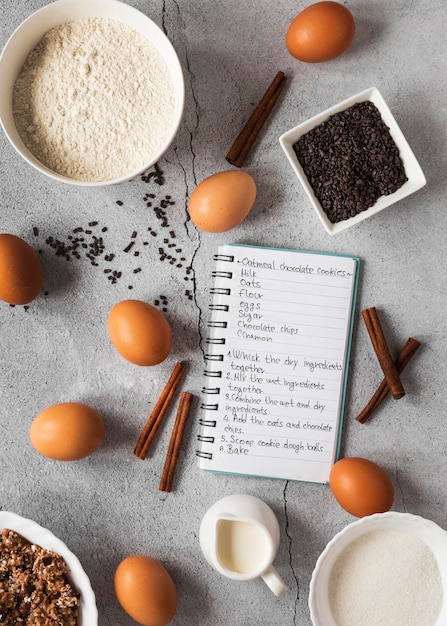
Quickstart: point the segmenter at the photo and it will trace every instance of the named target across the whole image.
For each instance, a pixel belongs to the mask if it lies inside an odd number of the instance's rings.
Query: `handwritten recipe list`
[[[350,256],[235,245],[220,246],[217,255],[207,344],[206,369],[207,384],[204,388],[201,411],[200,466],[206,470],[326,483],[339,448],[357,279],[358,258]]]

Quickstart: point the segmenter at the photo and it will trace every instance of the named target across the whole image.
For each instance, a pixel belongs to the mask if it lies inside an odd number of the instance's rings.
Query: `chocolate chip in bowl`
[[[98,622],[98,615],[94,593],[89,580],[78,559],[63,542],[54,536],[51,532],[32,521],[10,512],[0,511],[0,623],[5,626],[21,623],[38,624],[42,626],[95,626]]]
[[[412,151],[379,91],[375,88],[370,88],[338,104],[283,134],[280,138],[280,143],[290,163],[327,232],[332,235],[351,227],[425,186],[426,179]]]

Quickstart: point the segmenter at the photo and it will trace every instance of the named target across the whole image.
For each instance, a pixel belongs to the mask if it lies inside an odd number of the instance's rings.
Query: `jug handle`
[[[262,573],[262,578],[267,585],[274,594],[278,597],[283,596],[287,590],[287,586],[277,572],[273,565],[271,565]]]

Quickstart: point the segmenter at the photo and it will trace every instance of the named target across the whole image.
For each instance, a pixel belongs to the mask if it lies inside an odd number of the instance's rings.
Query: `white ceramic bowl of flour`
[[[0,121],[11,144],[30,165],[51,178],[66,183],[85,186],[102,186],[128,181],[145,172],[160,159],[172,143],[181,123],[184,106],[184,82],[182,70],[176,51],[164,33],[152,20],[136,9],[118,0],[57,0],[29,16],[13,33],[4,47],[0,60]],[[53,113],[35,126],[24,117],[19,119],[18,115],[26,116],[26,106],[23,102],[28,92],[22,87],[21,100],[17,97],[18,76],[23,74],[25,61],[30,64],[28,55],[36,48],[51,29],[60,29],[71,23],[85,25],[95,21],[102,26],[110,25],[127,32],[123,36],[124,45],[110,45],[104,54],[118,54],[122,68],[121,75],[117,74],[116,63],[101,62],[95,65],[96,50],[82,51],[86,61],[75,74],[81,74],[78,85],[75,77],[67,81],[63,65],[58,67],[60,81],[53,82],[48,92],[59,88],[58,82],[67,82],[64,94],[58,94],[59,100],[64,100],[64,125],[68,117],[73,120],[66,143],[58,145],[59,135],[43,139],[35,130],[46,132],[46,125],[51,123],[50,116],[57,120]],[[68,159],[77,160],[71,175],[69,166],[53,167],[57,155],[53,155],[55,145],[57,151],[68,153]],[[44,116],[51,106],[41,102],[42,96],[33,94],[33,108],[38,101]],[[102,89],[101,84],[108,86],[114,79],[117,85],[115,91]],[[93,76],[98,77],[100,86],[89,87],[88,80],[93,80]],[[85,167],[81,161],[84,155],[95,155]],[[145,83],[151,67],[155,68],[149,86]],[[41,150],[50,151],[52,159],[43,164],[46,158]],[[122,87],[125,95],[119,100],[113,99]],[[100,45],[104,45],[104,37],[100,32]],[[145,44],[139,47],[130,40]],[[15,97],[15,108],[13,113],[13,93]],[[145,117],[149,109],[151,117]]]
[[[383,626],[387,624],[399,624],[403,626],[445,626],[447,622],[447,533],[433,522],[411,514],[395,512],[387,512],[366,517],[349,524],[330,541],[318,559],[310,582],[309,605],[313,626],[348,626],[352,624],[366,626]]]

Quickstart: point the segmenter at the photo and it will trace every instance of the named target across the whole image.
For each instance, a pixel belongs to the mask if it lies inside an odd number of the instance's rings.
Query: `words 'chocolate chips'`
[[[370,101],[357,103],[345,110],[335,114],[304,135],[294,144],[293,148],[316,197],[331,223],[335,223],[351,218],[373,206],[380,197],[394,193],[408,180],[399,151],[377,107]]]

